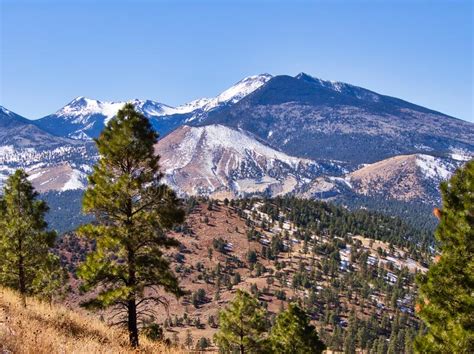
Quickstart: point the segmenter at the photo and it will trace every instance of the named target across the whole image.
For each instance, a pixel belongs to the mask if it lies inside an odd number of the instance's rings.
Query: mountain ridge
[[[155,151],[162,155],[161,163],[165,173],[165,181],[182,196],[203,195],[215,198],[232,198],[253,195],[273,196],[289,194],[310,198],[351,201],[383,198],[434,205],[439,202],[438,183],[449,176],[462,162],[474,158],[474,124],[350,84],[323,80],[301,73],[295,76],[262,74],[245,78],[213,98],[204,98],[176,107],[149,100],[129,100],[139,112],[148,117],[153,128],[161,134]],[[62,193],[72,191],[76,200],[81,200],[76,194],[87,186],[87,176],[98,157],[92,138],[98,135],[124,102],[108,102],[79,97],[43,120],[31,121],[0,106],[0,168],[0,184],[15,168],[23,168],[31,175],[30,180],[41,193]],[[446,169],[442,177],[429,175],[433,164]],[[411,186],[417,193],[405,192]],[[397,178],[404,173],[406,178]],[[423,174],[422,163],[426,166]]]

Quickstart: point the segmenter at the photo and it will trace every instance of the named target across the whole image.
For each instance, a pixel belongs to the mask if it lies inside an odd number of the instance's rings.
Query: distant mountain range
[[[284,75],[276,76],[265,74],[247,77],[216,97],[199,99],[177,107],[149,100],[130,100],[162,136],[155,148],[162,157],[161,163],[165,173],[165,181],[183,195],[207,195],[219,198],[258,194],[271,196],[291,193],[306,197],[336,200],[340,197],[361,196],[408,202],[419,202],[431,205],[439,202],[438,183],[448,178],[457,167],[474,156],[474,124],[398,99],[345,83],[326,81],[302,73],[294,77]],[[86,188],[86,178],[98,156],[92,139],[98,136],[107,123],[126,102],[103,102],[79,96],[56,112],[38,120],[29,120],[1,107],[0,112],[0,182],[17,167],[26,168],[39,192],[78,190]]]

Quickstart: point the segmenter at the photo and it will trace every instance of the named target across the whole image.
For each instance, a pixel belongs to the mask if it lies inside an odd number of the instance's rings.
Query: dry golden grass
[[[51,306],[35,299],[28,298],[26,309],[22,307],[19,296],[15,292],[0,287],[0,352],[20,354],[87,353],[177,353],[181,352],[173,348],[168,348],[164,345],[141,338],[141,345],[139,350],[135,350],[128,346],[128,335],[120,330],[112,328],[98,320],[72,311],[58,305]]]

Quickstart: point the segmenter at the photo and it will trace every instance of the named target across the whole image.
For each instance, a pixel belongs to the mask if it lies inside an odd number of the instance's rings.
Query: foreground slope
[[[72,353],[83,354],[106,353],[137,353],[137,351],[128,346],[128,334],[108,326],[97,318],[83,313],[74,312],[58,304],[49,305],[34,299],[28,299],[26,308],[22,307],[20,298],[16,292],[0,287],[0,352],[5,353],[25,354],[30,353],[41,354]],[[142,337],[142,345],[139,352],[148,353],[179,353],[180,351],[168,348],[158,343],[151,342]]]

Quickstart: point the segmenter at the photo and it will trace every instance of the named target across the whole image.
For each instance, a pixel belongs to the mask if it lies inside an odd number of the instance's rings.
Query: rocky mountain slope
[[[438,193],[438,187],[441,182],[448,179],[454,170],[460,166],[460,162],[455,160],[420,154],[415,155],[403,155],[397,156],[372,164],[366,166],[350,174],[350,182],[355,192],[364,195],[382,195],[387,198],[405,201],[421,201],[434,204],[439,202]]]
[[[187,195],[210,195],[216,197],[232,197],[256,193],[261,193],[271,195],[285,194],[306,183],[316,176],[325,173],[340,173],[341,168],[336,165],[327,164],[320,164],[310,160],[292,157],[267,146],[247,133],[219,125],[210,125],[198,127],[182,126],[158,142],[156,146],[156,151],[161,157],[161,164],[166,177],[166,182],[182,194]]]
[[[400,155],[366,165],[359,169],[340,177],[328,176],[323,176],[316,178],[301,189],[297,193],[305,198],[332,199],[353,194],[371,197],[378,197],[406,202],[419,202],[431,205],[437,205],[440,201],[439,184],[449,178],[455,170],[467,160],[474,157],[471,155],[454,153],[449,157],[439,157],[423,154]]]

